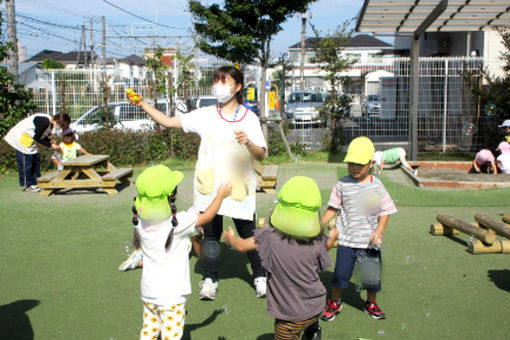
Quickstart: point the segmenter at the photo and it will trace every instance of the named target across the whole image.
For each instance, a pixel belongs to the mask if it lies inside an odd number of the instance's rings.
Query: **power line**
[[[61,39],[69,41],[69,42],[78,43],[78,41],[77,40],[73,40],[70,38],[65,37],[57,34],[46,31],[38,27],[33,26],[23,22],[17,21],[15,22],[22,25],[23,25],[34,30],[40,31],[49,36],[53,36]]]
[[[149,19],[144,18],[138,15],[128,11],[106,0],[102,0],[106,3],[118,9],[119,10],[131,15],[139,19],[155,24],[159,26],[166,27],[174,29],[183,30],[187,30],[187,28],[183,28],[172,26],[167,25],[156,22]]]
[[[21,18],[49,26],[61,28],[65,29],[82,30],[82,26],[75,26],[59,24],[46,21],[34,18],[18,13],[15,16]],[[88,28],[84,28],[89,31],[92,29]],[[96,31],[100,31],[98,30],[93,30]]]

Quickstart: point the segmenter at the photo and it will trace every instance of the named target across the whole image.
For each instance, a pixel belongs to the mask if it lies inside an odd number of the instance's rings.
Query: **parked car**
[[[155,123],[140,107],[129,104],[127,101],[121,101],[117,102],[108,103],[109,117],[115,121],[114,128],[116,129],[130,131],[141,131],[153,129],[155,127]],[[101,127],[104,123],[105,118],[100,115],[101,106],[95,106],[80,117],[75,121],[71,123],[71,128],[78,133],[89,132]],[[164,100],[158,101],[157,108],[168,115],[169,110],[167,104]],[[177,104],[176,115],[183,114],[182,109],[182,105]],[[147,100],[148,103],[152,105],[152,100]]]
[[[319,91],[308,91],[296,91],[291,93],[288,99],[285,112],[290,120],[295,123],[301,122],[304,123],[313,123],[319,121],[319,113],[318,109],[324,105],[323,96]]]
[[[211,95],[202,95],[198,96],[195,96],[191,98],[191,104],[192,110],[204,107],[210,106],[214,106],[218,104],[218,101],[216,97]]]
[[[378,95],[372,94],[373,95],[368,95],[362,102],[361,108],[362,110],[362,115],[367,116],[372,116],[379,115],[381,108],[379,97]]]

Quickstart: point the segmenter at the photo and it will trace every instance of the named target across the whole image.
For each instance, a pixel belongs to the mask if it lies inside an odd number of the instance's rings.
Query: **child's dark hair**
[[[168,200],[170,204],[172,216],[171,223],[172,221],[172,228],[169,234],[166,242],[165,245],[167,251],[170,247],[172,243],[175,229],[178,225],[178,221],[176,217],[176,213],[177,211],[175,203],[177,191],[177,186],[169,197],[168,195]]]
[[[239,105],[244,103],[244,98],[242,92],[244,85],[244,78],[243,74],[240,70],[233,66],[223,66],[214,70],[213,77],[213,82],[222,81],[220,82],[225,82],[227,74],[231,76],[235,81],[236,85],[239,84],[241,85],[241,89],[237,92],[236,91],[235,97]]]
[[[76,140],[76,139],[74,131],[72,131],[66,134],[62,136],[65,137],[71,137],[73,142],[74,141]]]
[[[141,247],[141,243],[140,236],[138,232],[137,226],[139,222],[138,217],[137,210],[135,206],[133,204],[132,208],[132,212],[133,214],[132,218],[132,222],[134,226],[132,243],[133,245],[136,249],[140,249]],[[133,199],[135,201],[136,199],[136,195]]]

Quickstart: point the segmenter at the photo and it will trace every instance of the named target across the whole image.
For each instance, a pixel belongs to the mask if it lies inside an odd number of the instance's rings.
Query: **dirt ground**
[[[435,169],[435,170],[424,168],[418,168],[418,177],[421,178],[431,179],[446,180],[456,181],[473,182],[510,182],[510,175],[506,174],[499,174],[495,175],[491,174],[482,174],[468,173],[464,171],[452,169]]]

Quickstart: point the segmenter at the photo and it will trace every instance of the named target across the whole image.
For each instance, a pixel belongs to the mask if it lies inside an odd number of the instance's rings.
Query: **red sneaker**
[[[339,314],[343,306],[343,304],[341,300],[340,302],[330,299],[328,299],[326,307],[321,315],[321,319],[327,321],[333,321],[335,318],[337,314]]]
[[[367,301],[365,304],[364,309],[365,313],[369,314],[371,316],[375,319],[385,319],[385,313],[381,310],[376,302],[371,302]]]

